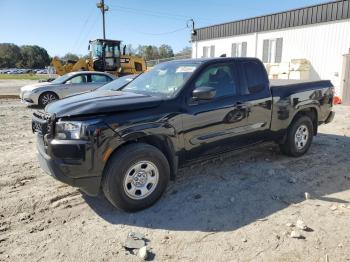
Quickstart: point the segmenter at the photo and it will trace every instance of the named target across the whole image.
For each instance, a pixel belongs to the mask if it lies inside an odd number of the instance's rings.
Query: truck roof
[[[238,57],[240,58],[232,57],[221,57],[217,58],[203,58],[191,59],[175,60],[167,62],[168,63],[180,63],[178,62],[185,63],[183,62],[190,63],[204,63],[219,62],[238,61],[257,61],[260,63],[262,63],[259,59],[251,57]]]

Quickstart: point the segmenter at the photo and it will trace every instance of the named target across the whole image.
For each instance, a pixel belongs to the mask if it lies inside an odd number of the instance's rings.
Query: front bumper
[[[21,102],[27,105],[37,105],[38,103],[38,95],[31,92],[28,92],[22,91],[21,90],[20,95]]]
[[[44,137],[38,134],[37,136],[38,159],[41,167],[44,171],[58,180],[71,186],[80,188],[84,192],[90,196],[94,196],[98,195],[100,188],[102,170],[96,170],[92,165],[93,161],[89,155],[90,153],[91,146],[88,141],[67,141],[53,140],[49,141]]]

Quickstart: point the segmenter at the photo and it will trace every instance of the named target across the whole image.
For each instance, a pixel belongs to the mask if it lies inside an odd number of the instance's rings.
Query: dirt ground
[[[321,127],[308,154],[300,158],[291,158],[281,155],[275,145],[264,145],[242,152],[231,153],[213,161],[198,164],[181,170],[176,181],[171,182],[165,194],[157,204],[146,210],[132,214],[114,209],[103,197],[93,198],[81,194],[78,190],[54,180],[40,169],[36,157],[35,139],[30,126],[32,109],[27,108],[16,100],[1,99],[0,104],[0,261],[139,261],[138,257],[124,250],[122,245],[130,231],[144,233],[149,241],[147,245],[150,252],[149,260],[158,261],[350,261],[350,107],[336,106],[336,117],[333,123]],[[297,229],[286,224],[295,224],[299,218],[308,226],[308,231],[298,230],[302,237],[298,240],[289,235]],[[305,200],[304,192],[309,192],[311,199]]]

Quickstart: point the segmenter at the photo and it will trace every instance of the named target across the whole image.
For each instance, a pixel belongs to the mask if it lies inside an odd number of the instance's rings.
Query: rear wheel
[[[56,94],[52,92],[46,92],[42,94],[41,94],[39,98],[39,106],[44,107],[50,103],[59,99],[57,95],[58,94]]]
[[[115,206],[127,211],[136,211],[141,210],[152,205],[158,200],[165,190],[170,178],[170,170],[168,161],[162,152],[155,147],[147,144],[136,143],[125,146],[111,156],[105,171],[102,185],[103,191],[107,199]]]
[[[287,137],[284,143],[280,144],[280,148],[283,153],[287,155],[296,157],[301,156],[306,153],[309,149],[311,145],[313,139],[314,129],[313,122],[309,116],[301,116],[292,122],[289,128],[287,133]]]

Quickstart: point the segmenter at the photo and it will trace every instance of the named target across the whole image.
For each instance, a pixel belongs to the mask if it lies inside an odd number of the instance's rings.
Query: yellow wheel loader
[[[97,39],[89,41],[89,48],[90,58],[86,59],[81,58],[77,61],[69,60],[64,63],[57,57],[54,57],[51,64],[55,69],[58,75],[63,75],[70,72],[79,71],[98,71],[107,72],[119,76],[131,74],[138,74],[146,71],[146,61],[142,58],[125,54],[125,46],[123,49],[123,55],[120,48],[121,41],[115,40]]]

